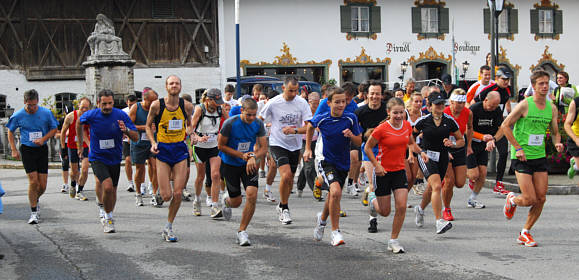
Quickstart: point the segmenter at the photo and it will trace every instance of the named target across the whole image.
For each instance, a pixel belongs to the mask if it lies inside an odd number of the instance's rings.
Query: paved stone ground
[[[544,212],[532,233],[540,246],[536,248],[526,248],[514,242],[523,224],[528,209],[520,208],[512,221],[506,221],[502,214],[503,199],[497,198],[486,188],[479,197],[488,207],[478,210],[466,208],[467,190],[456,190],[452,205],[456,219],[453,229],[444,235],[436,235],[432,210],[427,208],[424,228],[419,229],[414,226],[414,213],[409,208],[400,240],[407,250],[406,254],[394,255],[386,250],[392,218],[379,218],[379,233],[367,234],[367,208],[362,206],[359,199],[344,195],[342,206],[349,216],[341,219],[346,245],[336,248],[329,246],[329,229],[323,241],[317,242],[311,240],[315,213],[322,209],[322,204],[311,199],[311,192],[307,189],[302,199],[293,194],[289,203],[295,223],[284,227],[277,220],[274,205],[259,197],[256,214],[248,230],[253,246],[241,248],[235,244],[235,233],[239,224],[241,209],[234,209],[234,218],[229,222],[211,220],[208,216],[209,208],[203,207],[203,216],[195,217],[191,214],[192,206],[190,202],[184,203],[178,215],[174,228],[180,240],[170,244],[161,240],[160,232],[166,220],[167,208],[152,208],[147,201],[145,207],[135,208],[133,195],[125,191],[126,181],[122,175],[115,215],[118,233],[105,235],[98,220],[94,197],[94,178],[90,175],[86,188],[89,201],[85,202],[74,200],[59,192],[60,175],[58,170],[50,169],[47,193],[41,199],[42,223],[33,226],[26,224],[29,213],[25,177],[22,169],[0,169],[0,180],[8,194],[3,198],[5,211],[0,217],[0,271],[1,279],[157,279],[161,278],[204,279],[484,279],[552,279],[575,278],[578,273],[579,226],[576,195],[549,196]],[[410,194],[410,204],[417,204],[420,197]]]

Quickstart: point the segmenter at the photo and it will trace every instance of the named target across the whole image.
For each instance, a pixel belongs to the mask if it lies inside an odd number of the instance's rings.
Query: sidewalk
[[[549,186],[548,195],[579,195],[579,187],[576,180],[570,180],[566,174],[559,174],[555,175],[549,175]],[[505,188],[506,189],[513,192],[520,193],[519,186],[516,181],[515,175],[509,175],[508,172],[510,161],[507,164],[507,170],[505,173],[503,180]],[[13,161],[4,159],[0,159],[0,169],[23,169],[22,161]],[[493,188],[495,184],[495,174],[488,173],[485,188]],[[61,169],[61,163],[59,162],[49,162],[49,169]],[[120,166],[124,166],[124,162],[122,162]]]

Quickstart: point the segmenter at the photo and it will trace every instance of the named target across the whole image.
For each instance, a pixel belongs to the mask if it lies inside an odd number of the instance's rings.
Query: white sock
[[[112,219],[113,218],[112,211],[108,213],[105,213],[105,218],[108,219]]]
[[[529,233],[529,230],[528,230],[524,228],[523,228],[521,232],[521,234],[525,233]]]
[[[134,181],[133,180],[129,180],[128,182],[129,184],[134,186]]]
[[[265,190],[269,192],[271,188],[271,185],[270,184],[266,184],[265,189]]]
[[[212,202],[212,207],[218,207],[218,202]]]
[[[195,200],[201,201],[201,196],[196,194],[195,196]]]
[[[396,239],[390,239],[390,242],[396,242],[398,240]]]
[[[478,195],[478,193],[477,193],[473,191],[472,191],[469,199],[472,200],[476,200],[476,199]]]

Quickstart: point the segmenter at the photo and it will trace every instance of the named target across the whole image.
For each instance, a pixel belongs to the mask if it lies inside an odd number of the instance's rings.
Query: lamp
[[[405,72],[407,71],[408,63],[405,61],[403,61],[400,65],[401,69],[400,67],[402,75],[398,77],[402,82],[404,79]]]
[[[460,77],[463,79],[465,79],[466,72],[467,72],[470,65],[467,60],[462,63],[462,67],[463,73]]]

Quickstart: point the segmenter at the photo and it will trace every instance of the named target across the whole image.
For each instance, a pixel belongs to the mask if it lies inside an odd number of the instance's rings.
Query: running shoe
[[[193,214],[196,216],[201,216],[201,210],[202,208],[201,203],[202,202],[197,199],[196,198],[193,202]]]
[[[568,177],[569,179],[573,179],[575,175],[576,172],[575,167],[575,161],[574,157],[571,157],[570,162],[570,166],[567,172]]]
[[[376,217],[372,217],[369,219],[369,223],[368,232],[371,233],[376,233],[378,231],[377,228],[377,219]]]
[[[377,212],[376,212],[374,204],[373,205],[373,200],[376,199],[375,193],[373,192],[372,191],[369,195],[368,200],[369,209],[369,213],[371,217],[377,217]]]
[[[288,225],[292,223],[292,219],[290,214],[289,209],[283,209],[282,214],[282,218],[281,223],[285,225]]]
[[[148,192],[151,197],[153,194],[153,190],[152,183],[150,182],[148,182],[147,185]]]
[[[470,208],[481,209],[487,207],[484,204],[476,200],[471,199],[469,198],[467,202],[467,206]]]
[[[38,212],[31,212],[30,219],[29,217],[28,224],[37,224],[39,223],[39,219]]]
[[[142,196],[145,196],[147,193],[147,184],[145,183],[141,183],[140,188],[140,192]]]
[[[127,191],[130,192],[135,192],[135,191],[134,183],[133,182],[129,182],[129,184],[127,188]]]
[[[354,185],[354,191],[358,192],[356,193],[362,192],[362,190],[356,182]]]
[[[69,197],[74,199],[76,196],[76,188],[71,186],[68,191],[69,195]]]
[[[76,199],[82,201],[86,201],[89,199],[82,193],[84,192],[77,192],[75,196]]]
[[[412,186],[412,191],[413,189],[414,194],[419,196],[423,194],[423,190],[421,188],[421,184],[416,184]]]
[[[368,198],[368,197],[370,193],[370,188],[369,186],[365,188],[363,193],[361,203],[362,201],[363,206],[367,206],[369,205]]]
[[[358,184],[364,188],[366,187],[368,182],[367,177],[365,172],[361,172],[360,176],[359,174]]]
[[[424,223],[424,213],[423,209],[421,209],[420,205],[418,205],[414,207],[415,217],[415,223],[417,227],[423,227]]]
[[[531,234],[528,232],[525,233],[521,232],[519,238],[518,236],[517,243],[523,245],[524,245],[527,247],[536,247],[537,245],[537,244]]]
[[[154,207],[158,207],[157,199],[155,198],[158,196],[154,195],[153,195],[151,199],[151,205]]]
[[[303,190],[298,190],[298,198],[302,198],[303,194]]]
[[[223,216],[223,214],[221,209],[215,206],[211,206],[210,213],[210,217],[214,219],[215,219],[219,218]]]
[[[268,190],[264,190],[264,197],[267,201],[272,202],[276,202],[276,199],[274,197],[272,192]]]
[[[334,246],[338,246],[343,245],[345,244],[345,240],[344,242],[343,237],[340,230],[339,229],[337,230],[332,231],[331,238],[331,245]]]
[[[105,217],[103,224],[103,229],[104,233],[115,233],[114,220],[112,219],[106,219]]]
[[[155,206],[160,207],[163,205],[164,201],[161,195],[159,194],[155,194],[157,205]]]
[[[348,192],[351,196],[356,197],[358,196],[358,192],[356,190],[356,186],[354,185],[348,185],[347,188],[347,194]]]
[[[246,231],[241,231],[237,233],[236,237],[237,243],[241,246],[250,246],[251,244]]]
[[[206,198],[206,205],[207,207],[211,207],[212,205],[212,197],[208,195]]]
[[[501,182],[503,181],[497,181],[495,187],[493,189],[493,193],[499,196],[503,196],[508,194],[510,192],[506,190],[505,191],[504,184]]]
[[[281,208],[279,204],[276,207],[277,212],[278,216],[278,219],[281,223],[283,220],[283,208]]]
[[[339,213],[340,217],[347,217],[347,215],[345,211],[341,210],[340,211]]]
[[[142,206],[144,206],[143,199],[142,195],[138,194],[136,194],[135,197],[136,202],[135,202],[137,207]]]
[[[69,191],[69,187],[68,184],[63,184],[61,190],[62,193],[65,193]]]
[[[453,221],[454,219],[453,214],[452,216],[451,208],[444,208],[443,213],[443,219],[447,221]]]
[[[259,173],[260,178],[266,178],[266,174],[265,170],[260,170]]]
[[[318,178],[316,178],[313,191],[313,195],[314,199],[319,200],[317,201],[321,201],[323,200],[322,195],[321,184],[318,180]]]
[[[222,197],[221,202],[222,208],[221,212],[222,211],[223,218],[228,221],[229,220],[231,219],[232,215],[232,210],[227,200],[228,195],[226,194],[225,193]]]
[[[397,239],[390,239],[388,242],[388,250],[393,252],[395,254],[404,253],[405,251],[403,247],[402,247]]]
[[[172,228],[164,228],[162,234],[163,239],[168,242],[177,242],[178,239],[177,238],[172,230]]]
[[[322,224],[322,218],[321,220],[322,213],[320,212],[318,212],[316,216],[316,226],[314,230],[313,236],[315,241],[321,241],[323,238],[324,233],[326,225],[324,224]]]
[[[451,229],[452,227],[452,223],[443,219],[440,219],[436,221],[436,234],[442,234]]]
[[[516,210],[516,206],[518,206],[510,201],[515,197],[515,193],[511,192],[507,195],[504,207],[503,212],[507,220],[508,220],[512,219]]]

